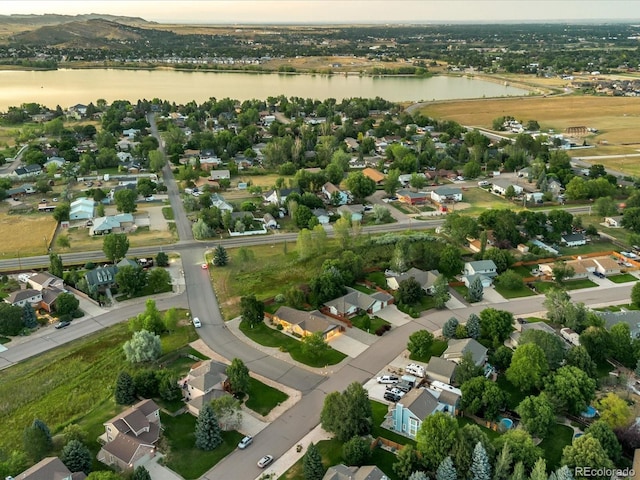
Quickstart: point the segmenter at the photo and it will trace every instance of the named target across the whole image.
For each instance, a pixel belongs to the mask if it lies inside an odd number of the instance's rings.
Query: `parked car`
[[[260,468],[264,468],[266,467],[273,462],[274,458],[272,455],[265,455],[257,462],[257,466]]]
[[[395,394],[390,391],[386,391],[384,394],[384,399],[392,402],[396,402],[400,400],[401,398],[400,396]]]
[[[58,322],[55,326],[56,329],[61,329],[66,327],[70,325],[71,322],[69,321],[60,321],[62,322]]]
[[[410,391],[412,387],[409,383],[405,381],[402,381],[398,383],[393,387],[401,391],[402,392],[406,393]]]
[[[391,375],[382,375],[384,376],[377,377],[377,382],[380,384],[394,384],[399,382],[399,378],[397,376]]]
[[[246,436],[239,442],[238,447],[240,449],[244,449],[250,445],[253,441],[253,438],[250,436]]]
[[[147,202],[151,202],[155,201],[155,197],[152,195],[150,196],[145,197],[145,201]]]
[[[402,390],[396,387],[393,387],[389,390],[388,390],[390,394],[397,395],[395,396],[402,398],[405,394],[406,393]]]
[[[201,322],[198,317],[194,317],[193,320],[193,324],[195,328],[201,328],[202,325]]]

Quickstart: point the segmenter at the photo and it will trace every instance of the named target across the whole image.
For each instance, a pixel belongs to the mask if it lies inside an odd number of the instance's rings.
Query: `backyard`
[[[545,439],[538,445],[542,448],[547,464],[547,468],[552,469],[559,468],[564,447],[571,444],[573,439],[573,429],[567,425],[555,424]]]

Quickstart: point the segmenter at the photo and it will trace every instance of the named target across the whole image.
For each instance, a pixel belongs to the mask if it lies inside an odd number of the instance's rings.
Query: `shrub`
[[[282,324],[278,324],[276,328],[281,331],[284,328]]]
[[[388,324],[384,324],[386,325],[383,325],[376,330],[375,333],[377,336],[381,336],[385,333],[391,329],[391,326]]]
[[[88,270],[93,270],[95,268],[95,264],[92,262],[87,262],[85,265],[85,269]]]
[[[69,314],[59,315],[58,320],[61,322],[66,321],[70,321],[72,320],[72,316]]]

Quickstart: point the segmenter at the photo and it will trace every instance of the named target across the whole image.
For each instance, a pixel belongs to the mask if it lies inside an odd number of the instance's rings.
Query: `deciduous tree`
[[[47,425],[39,419],[35,419],[33,423],[25,428],[23,432],[23,450],[32,461],[37,462],[41,460],[47,453],[51,451],[53,445],[50,431]]]
[[[248,393],[250,386],[250,377],[248,369],[242,360],[238,358],[234,358],[229,366],[227,367],[226,372],[231,389],[233,393],[244,394]]]
[[[367,391],[363,388],[361,384],[354,382],[348,386],[346,390],[342,393],[338,392],[333,392],[326,396],[321,414],[321,422],[324,429],[329,432],[334,433],[339,440],[343,442],[355,436],[370,434],[372,423],[372,413]]]
[[[615,429],[623,427],[629,424],[633,416],[629,406],[626,401],[621,398],[613,392],[610,392],[595,403],[595,405],[599,412],[601,421],[607,424],[611,429]]]
[[[433,291],[434,306],[438,309],[441,309],[445,307],[447,302],[450,300],[451,296],[449,292],[449,285],[447,280],[444,275],[439,275],[434,282]]]
[[[148,278],[147,272],[138,266],[126,265],[119,268],[115,276],[116,282],[119,288],[119,292],[129,297],[135,296],[143,290],[147,284]]]
[[[49,272],[53,275],[63,279],[63,263],[60,255],[53,253],[49,254],[50,261]]]
[[[514,469],[514,477],[518,462],[523,462],[525,469],[531,469],[537,459],[542,456],[542,450],[534,444],[532,437],[529,433],[522,429],[511,429],[498,438],[496,442],[496,448],[500,449],[504,448],[504,444],[509,445],[513,460],[516,464],[516,469]]]
[[[551,370],[557,369],[563,362],[565,354],[565,343],[560,337],[555,334],[540,330],[529,329],[522,333],[519,340],[519,345],[530,343],[535,344],[541,348],[545,355],[548,365]]]
[[[578,415],[584,411],[595,396],[596,381],[592,379],[584,372],[573,366],[565,366],[558,369],[555,374],[548,379],[546,386],[546,391],[557,404],[558,407],[574,415]]]
[[[480,313],[480,321],[482,336],[492,339],[496,345],[502,344],[510,335],[513,329],[513,314],[509,312],[498,310],[491,308],[487,308]]]
[[[233,430],[238,428],[242,421],[241,402],[230,395],[224,395],[213,400],[212,400],[211,404],[222,429],[225,430]]]
[[[456,419],[447,414],[440,412],[436,412],[425,419],[420,426],[416,435],[417,447],[422,456],[423,460],[430,469],[435,469],[445,458],[452,449],[456,440],[458,425]]]
[[[128,361],[132,363],[140,363],[153,361],[159,357],[161,353],[161,344],[159,336],[145,330],[141,330],[133,333],[132,339],[126,342],[123,347],[125,355]]]
[[[588,433],[575,439],[571,445],[564,447],[562,455],[562,463],[570,468],[581,467],[589,467],[595,470],[602,469],[611,469],[614,465],[603,448],[598,440],[592,435]]]
[[[301,340],[301,347],[303,352],[310,357],[316,359],[323,355],[327,350],[328,352],[329,347],[321,332],[315,332],[311,334],[304,336]]]
[[[343,459],[347,465],[361,466],[367,464],[371,456],[370,440],[364,437],[356,436],[345,442],[342,448]]]
[[[409,340],[407,347],[413,358],[422,358],[427,357],[434,340],[434,335],[427,330],[418,330],[409,336]]]
[[[103,238],[103,251],[105,255],[112,263],[116,263],[124,258],[129,248],[129,240],[126,234],[120,234],[110,233]]]
[[[392,467],[395,474],[401,479],[405,479],[409,478],[411,474],[419,468],[420,462],[417,452],[413,445],[407,444],[401,448],[396,456],[396,461]]]
[[[521,418],[521,423],[528,432],[533,436],[540,438],[546,437],[555,422],[555,414],[553,406],[544,392],[537,396],[528,396],[519,404],[516,410]]]
[[[506,371],[507,379],[516,387],[524,391],[529,391],[535,388],[541,388],[545,377],[549,370],[548,363],[543,350],[537,345],[533,343],[529,343],[518,346],[513,355],[510,367]]]
[[[152,292],[156,293],[164,291],[167,291],[167,289],[171,284],[171,275],[166,269],[157,267],[150,270],[147,277],[147,283]]]
[[[258,325],[264,321],[264,303],[256,299],[255,295],[248,295],[250,296],[241,297],[240,308],[241,306],[241,318],[251,326]]]

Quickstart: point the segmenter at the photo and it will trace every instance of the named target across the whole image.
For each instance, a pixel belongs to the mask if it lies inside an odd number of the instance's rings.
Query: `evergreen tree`
[[[442,330],[442,334],[446,339],[450,339],[455,337],[456,330],[459,323],[456,317],[452,317],[444,323]]]
[[[472,464],[471,466],[472,480],[491,480],[491,468],[489,460],[486,452],[484,448],[479,441],[474,448]]]
[[[151,477],[147,469],[143,466],[140,466],[135,469],[131,478],[131,480],[151,480]]]
[[[635,374],[640,377],[640,359],[638,359],[635,370]]]
[[[473,303],[481,301],[483,297],[483,288],[482,281],[479,275],[476,275],[469,285],[468,292],[468,300]]]
[[[421,471],[414,471],[410,476],[408,480],[430,480],[426,473],[425,473]]]
[[[494,480],[508,480],[511,468],[512,460],[513,460],[510,449],[509,445],[505,443],[496,460],[495,465]]]
[[[23,316],[24,326],[27,328],[34,328],[38,326],[36,313],[33,307],[29,303],[25,303],[23,310]]]
[[[303,468],[305,480],[322,480],[325,472],[321,456],[315,444],[311,443],[307,449],[303,459]]]
[[[90,474],[92,463],[92,454],[84,444],[77,440],[70,440],[61,451],[60,459],[71,472],[83,472],[86,474]]]
[[[406,479],[410,477],[413,471],[414,473],[420,465],[416,449],[412,445],[408,444],[401,448],[396,457],[397,461],[392,466],[392,468],[397,477],[401,479]]]
[[[38,419],[35,419],[31,426],[26,427],[23,433],[23,449],[29,458],[35,462],[39,461],[51,450],[53,445],[50,430],[44,422]]]
[[[135,393],[135,387],[133,379],[129,373],[125,371],[121,371],[117,379],[115,390],[115,400],[117,404],[122,405],[129,405],[133,403],[136,399]]]
[[[222,245],[218,245],[214,251],[213,261],[213,265],[218,266],[223,266],[227,265],[228,261],[228,254],[226,250]]]
[[[479,338],[481,333],[480,326],[480,319],[476,314],[471,314],[468,319],[466,324],[467,334],[470,338],[477,339]]]
[[[530,475],[530,480],[547,480],[546,463],[544,459],[540,458],[535,463]]]
[[[574,477],[571,471],[568,466],[565,465],[558,469],[555,473],[557,480],[574,480]]]
[[[526,480],[525,470],[524,465],[522,462],[518,462],[515,466],[511,477],[510,480]]]
[[[207,403],[200,412],[196,423],[195,438],[196,438],[195,445],[198,448],[202,450],[209,451],[214,449],[222,443],[221,431],[213,409],[211,405]]]
[[[436,480],[457,480],[457,473],[450,456],[447,456],[440,464],[437,469],[436,474]]]

